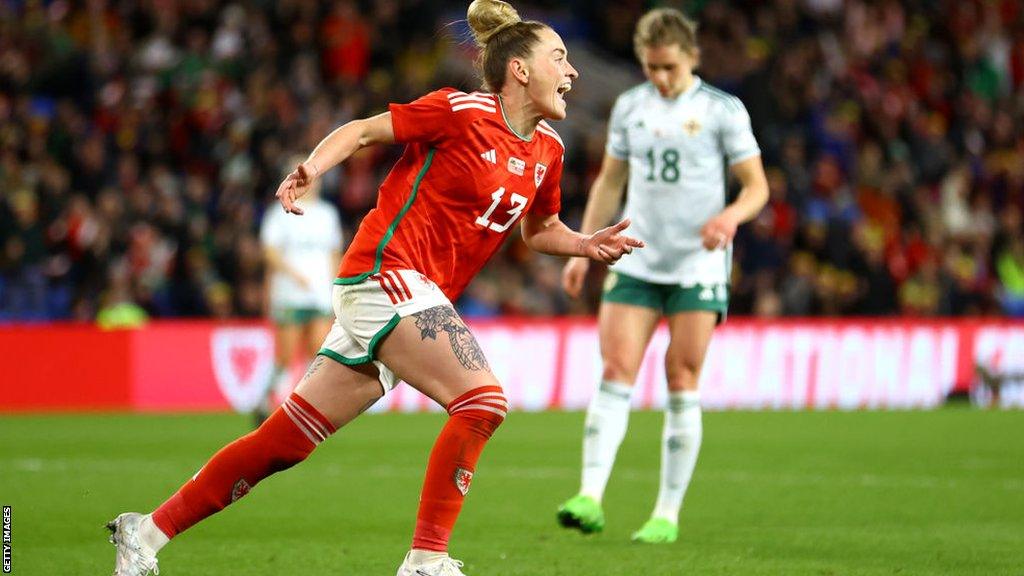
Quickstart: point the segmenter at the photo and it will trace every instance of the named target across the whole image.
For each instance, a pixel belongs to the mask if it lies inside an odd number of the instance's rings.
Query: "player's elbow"
[[[757,179],[752,185],[752,193],[756,199],[757,208],[763,208],[768,202],[770,194],[769,186],[766,179],[763,176]]]
[[[370,129],[368,120],[364,119],[351,121],[349,125],[356,135],[357,149],[359,149],[376,144],[377,143],[374,132]]]
[[[528,221],[524,221],[520,228],[521,234],[525,245],[532,251],[539,251],[536,243],[538,231],[535,225],[531,225]]]
[[[532,214],[527,213],[523,218],[520,227],[521,234],[525,244],[533,250],[536,250],[538,238],[546,228],[546,224],[544,220],[538,218]]]
[[[560,254],[557,247],[560,242],[561,231],[568,231],[556,214],[544,217],[532,215],[528,215],[524,218],[520,228],[524,242],[532,251],[548,254]]]
[[[394,143],[395,139],[390,113],[386,112],[370,118],[355,120],[349,123],[354,126],[358,136],[357,140],[359,148],[377,144],[385,144]]]

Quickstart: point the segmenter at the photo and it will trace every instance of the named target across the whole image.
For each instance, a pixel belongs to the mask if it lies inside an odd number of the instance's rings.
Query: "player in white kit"
[[[665,358],[668,395],[663,434],[660,490],[651,519],[632,535],[635,541],[651,543],[674,542],[678,535],[678,514],[697,459],[702,433],[698,378],[713,330],[727,313],[731,244],[738,225],[753,218],[767,202],[768,189],[761,158],[746,109],[738,99],[712,87],[692,73],[699,61],[695,24],[675,9],[654,9],[639,20],[634,38],[635,49],[648,81],[620,95],[613,108],[603,165],[591,189],[581,231],[589,234],[610,222],[619,208],[627,181],[629,190],[624,211],[636,236],[648,246],[613,266],[606,281],[598,316],[603,378],[588,409],[583,442],[583,467],[580,493],[561,505],[557,516],[560,524],[588,533],[602,530],[605,522],[601,501],[619,446],[627,428],[632,389],[649,340],[662,316],[667,319],[671,338]],[[563,286],[571,296],[579,295],[589,263],[574,257],[563,270]],[[743,186],[735,201],[726,206],[727,168]]]
[[[273,409],[270,400],[274,386],[287,370],[299,350],[310,358],[315,357],[330,328],[333,318],[331,291],[341,257],[343,230],[336,207],[320,198],[320,183],[299,201],[305,213],[303,219],[291,218],[282,210],[267,208],[261,227],[260,237],[267,265],[269,313],[276,327],[274,370],[266,383],[261,401],[254,411],[255,425],[259,425]]]

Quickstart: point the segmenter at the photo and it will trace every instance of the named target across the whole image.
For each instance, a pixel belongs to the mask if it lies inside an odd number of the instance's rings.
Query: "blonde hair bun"
[[[501,0],[473,0],[467,11],[467,21],[473,33],[474,38],[477,44],[482,47],[495,35],[501,31],[521,21],[519,14],[513,6]]]

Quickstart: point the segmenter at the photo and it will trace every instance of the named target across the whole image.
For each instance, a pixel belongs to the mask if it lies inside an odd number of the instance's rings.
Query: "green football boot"
[[[579,529],[583,534],[588,534],[602,531],[605,523],[603,510],[600,503],[592,497],[579,494],[568,500],[560,506],[557,512],[557,520],[563,527]]]
[[[651,518],[637,531],[633,533],[632,538],[634,542],[653,544],[662,543],[671,543],[676,541],[678,536],[678,529],[677,525],[663,518]]]

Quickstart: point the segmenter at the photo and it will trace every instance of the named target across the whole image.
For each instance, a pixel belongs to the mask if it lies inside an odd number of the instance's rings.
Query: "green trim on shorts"
[[[274,311],[272,314],[273,321],[279,325],[299,325],[306,324],[316,319],[323,318],[329,318],[330,314],[316,308],[306,307],[287,307]]]
[[[334,284],[343,285],[358,284],[370,276],[379,272],[382,264],[383,252],[387,244],[392,238],[397,227],[416,199],[419,185],[426,174],[432,162],[436,149],[432,148],[428,151],[426,159],[413,184],[410,197],[391,223],[383,236],[376,249],[374,266],[372,270],[355,276],[335,278]]]
[[[316,355],[322,355],[332,359],[344,365],[356,365],[368,363],[375,360],[375,350],[380,340],[389,334],[397,325],[402,318],[396,313],[389,322],[371,338],[368,347],[368,353],[362,356],[352,358],[344,356],[327,348],[321,348]]]
[[[724,318],[728,308],[728,295],[729,289],[727,284],[709,285],[697,285],[689,287],[673,284],[664,284],[648,282],[628,275],[612,271],[606,279],[602,295],[603,301],[627,304],[652,308],[667,316],[681,312],[706,310],[718,313],[720,321]]]

